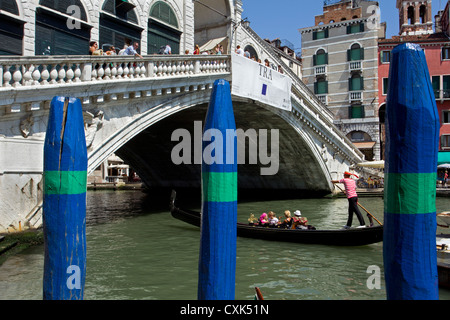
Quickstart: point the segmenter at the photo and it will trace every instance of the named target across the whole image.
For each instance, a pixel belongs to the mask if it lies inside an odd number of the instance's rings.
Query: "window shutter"
[[[364,48],[360,48],[360,60],[364,60]]]
[[[329,36],[329,29],[325,29],[325,38],[328,38]]]
[[[317,31],[314,31],[312,36],[313,38],[313,40],[317,40]]]
[[[325,53],[325,64],[328,64],[328,53]]]
[[[351,51],[349,48],[347,51],[347,61],[351,61]]]
[[[351,25],[347,25],[347,32],[345,33],[350,34],[351,34]]]
[[[318,83],[316,82],[314,82],[314,93],[317,94],[318,94]]]
[[[364,90],[364,78],[362,77],[360,77],[360,90]]]
[[[353,87],[352,89],[352,78],[349,78],[348,81],[348,90],[351,91],[352,91]]]
[[[364,32],[364,24],[362,21],[360,24],[360,32]]]
[[[328,94],[328,81],[325,81],[324,88],[325,86],[325,90],[324,93],[327,94]]]
[[[317,61],[316,57],[318,56],[314,55],[313,56],[313,66],[316,66],[317,65]]]

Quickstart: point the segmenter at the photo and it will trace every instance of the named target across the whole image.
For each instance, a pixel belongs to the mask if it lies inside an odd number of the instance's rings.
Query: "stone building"
[[[300,29],[302,40],[302,71],[303,81],[334,114],[334,122],[361,151],[365,154],[366,160],[380,160],[378,104],[378,76],[377,72],[378,58],[378,38],[385,38],[385,24],[380,22],[380,12],[378,2],[374,1],[352,0],[324,0],[323,14],[316,16],[314,26]]]
[[[0,5],[0,55],[22,55],[26,56],[43,55],[87,55],[90,41],[98,41],[100,47],[108,48],[109,44],[121,49],[126,41],[139,42],[139,52],[143,55],[157,53],[161,46],[168,44],[172,46],[172,53],[183,53],[187,50],[193,51],[195,44],[202,45],[211,39],[223,37],[235,37],[234,28],[241,20],[242,0],[204,0],[200,1],[184,0],[152,1],[137,0],[1,0]]]

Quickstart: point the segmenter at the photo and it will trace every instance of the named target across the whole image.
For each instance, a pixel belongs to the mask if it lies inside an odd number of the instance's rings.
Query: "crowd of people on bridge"
[[[109,46],[107,50],[100,49],[96,41],[91,41],[89,44],[89,55],[106,55],[110,56],[121,55],[129,55],[136,56],[142,59],[142,56],[137,51],[139,47],[139,42],[133,42],[132,44],[130,39],[126,39],[123,48],[119,50],[114,47],[113,45]],[[276,66],[274,64],[270,63],[268,59],[264,59],[264,64],[260,59],[256,59],[256,57],[251,55],[248,50],[243,50],[240,45],[237,45],[235,52],[239,55],[246,57],[250,59],[273,69],[281,73],[283,73],[282,67],[280,65]],[[198,44],[196,44],[192,55],[219,55],[224,53],[223,45],[219,43],[211,50],[205,50],[202,53]],[[171,55],[172,53],[171,45],[167,44],[160,47],[158,54]],[[185,50],[185,54],[188,55],[190,54],[190,50]]]

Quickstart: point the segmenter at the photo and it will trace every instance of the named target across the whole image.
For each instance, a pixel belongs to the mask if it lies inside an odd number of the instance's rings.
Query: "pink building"
[[[379,103],[380,135],[381,158],[384,159],[384,149],[385,145],[384,128],[384,116],[386,105],[386,101],[387,89],[389,81],[389,69],[392,49],[402,43],[410,42],[418,44],[424,49],[440,119],[440,136],[439,151],[450,151],[450,37],[444,32],[435,33],[428,27],[432,25],[431,16],[431,1],[422,1],[414,2],[397,0],[397,7],[400,13],[400,35],[391,37],[393,39],[380,39],[378,45],[378,87]],[[450,152],[439,152],[439,162],[446,162],[450,163]],[[437,17],[442,25],[448,25],[448,14]],[[444,12],[448,12],[450,0]],[[438,31],[446,30],[438,27]]]

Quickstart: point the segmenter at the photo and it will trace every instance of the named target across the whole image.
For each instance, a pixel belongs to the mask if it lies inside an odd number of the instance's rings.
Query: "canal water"
[[[168,210],[169,193],[146,193],[139,191],[89,191],[87,198],[87,276],[85,288],[85,300],[143,299],[196,300],[200,235],[198,228],[174,219]],[[386,296],[383,270],[382,243],[356,247],[344,247],[275,242],[253,239],[237,238],[236,300],[254,300],[254,287],[259,287],[266,300],[385,300]],[[238,220],[245,223],[252,212],[256,215],[272,210],[281,216],[283,211],[299,209],[312,225],[325,229],[343,227],[347,218],[347,200],[343,198],[322,198],[317,199],[283,200],[252,200],[240,201],[238,208]],[[9,258],[0,268],[0,299],[42,299],[43,246],[38,246]],[[383,200],[379,197],[369,198],[360,198],[360,203],[379,220],[383,221]],[[180,194],[179,205],[194,209],[199,209],[199,201]],[[437,198],[437,211],[449,211],[450,198]],[[440,300],[450,300],[450,291],[440,289]],[[449,233],[446,229],[438,228],[438,233]]]

